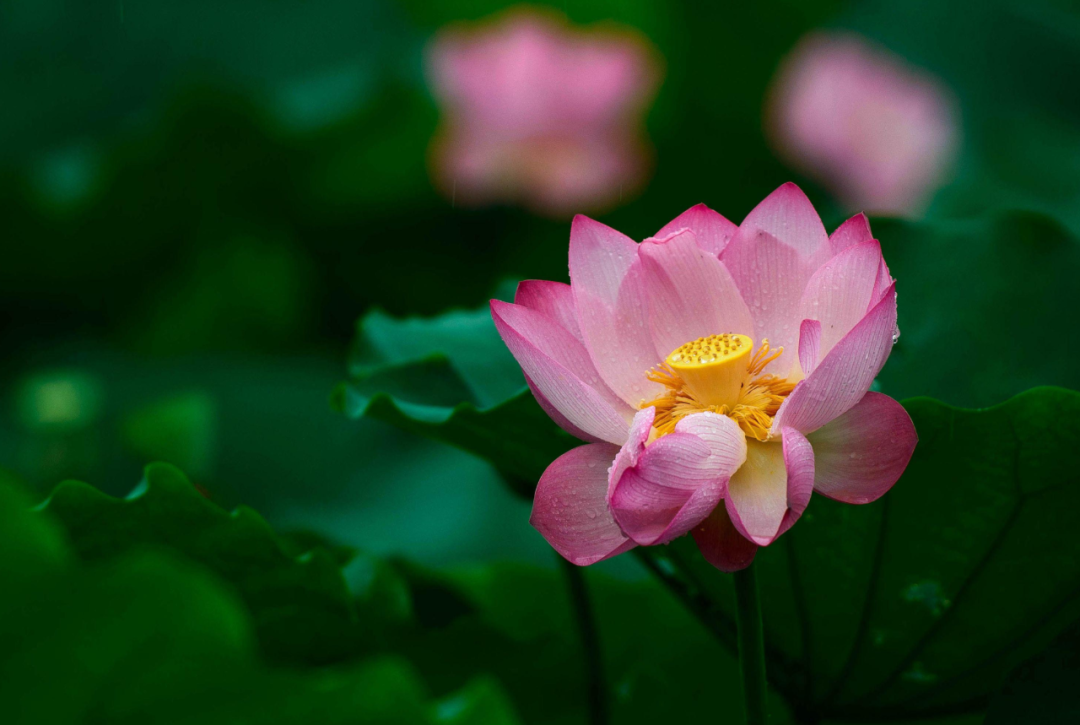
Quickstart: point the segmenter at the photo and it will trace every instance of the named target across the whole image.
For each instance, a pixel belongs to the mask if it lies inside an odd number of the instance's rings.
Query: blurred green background
[[[530,503],[504,487],[493,467],[467,453],[367,419],[351,421],[330,409],[330,393],[343,377],[357,318],[377,308],[399,317],[478,307],[518,278],[566,279],[567,221],[541,219],[513,207],[463,210],[435,193],[424,157],[439,116],[422,71],[424,43],[446,22],[484,18],[507,5],[496,0],[137,2],[133,0],[11,0],[0,5],[0,432],[0,464],[35,503],[64,479],[77,479],[115,496],[127,495],[153,460],[175,464],[217,505],[249,505],[281,532],[307,531],[362,552],[343,571],[357,592],[371,586],[374,562],[398,556],[434,571],[472,571],[471,585],[522,565],[540,601],[557,571],[556,556],[527,522]],[[883,389],[898,398],[924,394],[960,406],[989,406],[1037,384],[1080,388],[1075,302],[1080,206],[1080,11],[1066,0],[861,2],[698,3],[663,0],[586,0],[550,4],[578,24],[609,19],[642,30],[665,58],[665,78],[646,122],[658,163],[644,192],[600,219],[639,240],[702,200],[736,222],[783,181],[794,180],[809,194],[831,230],[847,215],[824,189],[780,163],[765,141],[761,116],[768,85],[781,59],[807,31],[831,27],[857,30],[939,77],[959,98],[963,141],[956,170],[921,222],[874,221],[900,289],[901,317],[926,344],[917,358],[900,343],[882,377]],[[704,634],[631,557],[600,564],[601,601],[630,601],[686,637],[612,684],[617,694],[639,687],[615,717],[621,722],[661,716],[685,682],[678,667],[694,671],[682,713],[712,712],[721,693],[737,698]],[[549,611],[523,612],[496,634],[452,633],[462,642],[388,647],[420,667],[427,690],[442,698],[465,684],[448,670],[498,675],[528,657],[553,670],[579,661],[561,592]],[[502,683],[521,722],[585,722],[580,702],[560,710],[544,703],[542,683]],[[963,335],[971,328],[1030,336],[1031,344],[991,359]],[[649,660],[655,633],[627,645],[626,661]],[[456,652],[476,646],[472,661],[439,660],[440,646]],[[1053,264],[1009,257],[1051,247]],[[434,616],[454,617],[452,595],[432,603]],[[1016,307],[1032,311],[1030,329],[1015,329]],[[943,267],[960,240],[972,251]],[[949,316],[982,293],[987,304]],[[500,651],[483,637],[509,638],[514,645]]]

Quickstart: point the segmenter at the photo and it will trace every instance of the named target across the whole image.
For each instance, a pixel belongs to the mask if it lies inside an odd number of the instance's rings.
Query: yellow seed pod
[[[680,346],[666,358],[666,362],[683,380],[687,389],[697,400],[707,405],[735,405],[747,377],[747,369],[753,347],[752,339],[744,335],[727,333],[703,337]]]

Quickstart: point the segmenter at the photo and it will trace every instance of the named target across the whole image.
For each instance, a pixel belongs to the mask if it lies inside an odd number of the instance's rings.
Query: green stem
[[[747,725],[764,725],[767,721],[766,698],[767,693],[766,682],[763,631],[755,569],[752,565],[733,574],[737,601],[738,647]]]
[[[562,566],[568,585],[574,617],[576,621],[585,658],[588,694],[589,720],[590,725],[608,725],[608,709],[607,688],[603,668],[602,654],[598,632],[585,581],[583,569],[568,562],[560,556],[558,558]]]

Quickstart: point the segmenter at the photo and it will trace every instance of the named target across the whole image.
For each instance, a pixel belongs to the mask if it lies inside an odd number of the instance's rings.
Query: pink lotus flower
[[[905,409],[886,395],[867,391],[888,356],[897,333],[895,287],[864,214],[851,218],[829,236],[805,194],[790,182],[763,200],[738,227],[704,205],[693,207],[641,244],[587,217],[577,216],[572,223],[569,250],[571,283],[522,281],[514,303],[490,302],[496,328],[522,368],[536,399],[559,426],[588,443],[561,456],[543,474],[536,491],[531,523],[568,561],[585,566],[641,545],[661,544],[691,532],[706,559],[727,572],[748,566],[756,551],[789,530],[805,509],[814,491],[846,503],[869,503],[886,493],[906,467],[917,439]]]
[[[494,202],[519,203],[545,215],[564,216],[582,208],[605,209],[641,188],[652,162],[642,137],[641,118],[651,100],[660,75],[653,50],[643,38],[629,30],[573,28],[553,14],[519,10],[475,28],[451,28],[438,35],[430,48],[428,67],[433,90],[443,112],[443,123],[432,144],[433,174],[443,193],[466,205],[482,205]]]
[[[955,162],[958,134],[954,103],[947,89],[934,78],[907,65],[905,61],[853,34],[814,35],[801,42],[782,66],[775,82],[767,112],[770,133],[781,154],[794,166],[832,188],[848,208],[908,215],[920,213]]]

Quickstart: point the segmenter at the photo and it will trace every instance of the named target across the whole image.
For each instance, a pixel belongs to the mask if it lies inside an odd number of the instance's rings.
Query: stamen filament
[[[679,420],[688,415],[703,412],[712,412],[732,418],[747,436],[764,441],[769,437],[773,416],[796,385],[774,374],[761,374],[765,367],[784,353],[783,347],[771,349],[767,339],[763,339],[759,348],[749,357],[740,350],[723,350],[725,342],[744,336],[725,335],[698,339],[679,348],[663,362],[646,372],[646,378],[665,387],[665,392],[652,401],[642,401],[641,407],[655,406],[654,428],[660,437],[673,432]],[[719,355],[708,359],[696,360],[709,344]],[[728,391],[729,402],[717,402],[718,383]],[[685,376],[679,373],[693,373],[695,386],[688,386]],[[696,357],[692,362],[685,359],[691,349]],[[753,348],[750,339],[744,337],[746,348]],[[710,381],[710,376],[716,376],[718,380]]]

